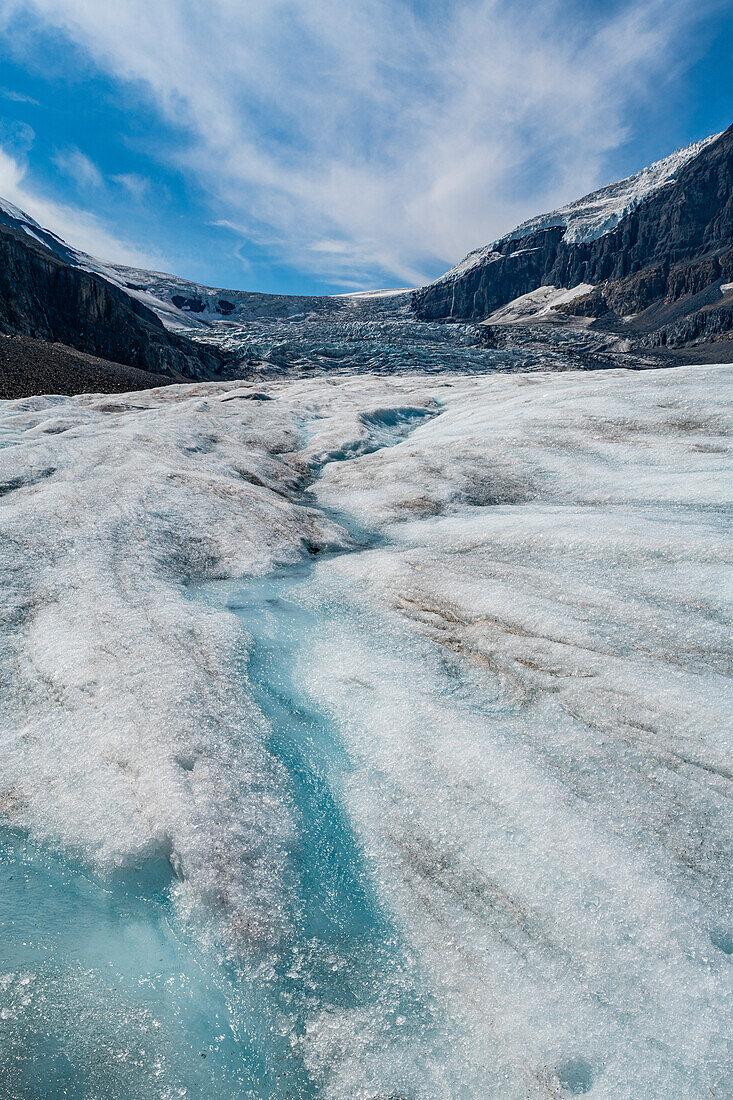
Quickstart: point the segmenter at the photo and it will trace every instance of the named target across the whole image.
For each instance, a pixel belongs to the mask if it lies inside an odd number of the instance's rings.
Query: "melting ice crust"
[[[0,555],[4,583],[0,672],[5,956],[0,969],[0,1058],[28,1095],[218,1096],[367,1098],[690,1097],[727,1095],[724,1002],[732,942],[725,912],[730,862],[726,588],[731,367],[491,377],[420,376],[196,385],[118,397],[36,398],[3,404],[0,420]]]

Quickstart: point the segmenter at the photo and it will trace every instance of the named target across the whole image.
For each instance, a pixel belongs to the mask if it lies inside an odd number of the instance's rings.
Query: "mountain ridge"
[[[629,176],[601,187],[552,211],[528,219],[487,245],[471,251],[459,262],[433,282],[443,282],[467,271],[492,255],[502,255],[497,250],[500,245],[529,236],[543,229],[559,227],[564,228],[563,240],[574,243],[594,240],[606,234],[653,193],[672,182],[682,168],[722,134],[718,133],[676,150],[671,154]]]
[[[726,290],[720,294],[724,301],[693,302],[693,296],[733,278],[733,126],[722,133],[692,147],[694,155],[683,159],[673,176],[651,191],[605,233],[586,239],[566,239],[567,222],[555,221],[552,214],[536,220],[539,227],[526,233],[527,222],[484,249],[484,254],[468,265],[465,261],[483,251],[478,250],[433,283],[415,292],[412,303],[418,317],[427,320],[486,320],[495,310],[543,285],[569,289],[580,284],[591,284],[594,288],[575,302],[562,306],[566,315],[623,324],[626,332],[645,346],[681,346],[702,336],[726,336],[731,330]],[[667,321],[665,310],[689,295],[690,310]],[[562,210],[578,206],[602,192],[595,192]],[[708,316],[691,321],[698,308],[704,308]]]
[[[74,261],[73,251],[59,238],[38,226],[32,233],[14,226],[5,206],[0,224],[0,333],[7,336],[18,336],[67,346],[80,352],[165,379],[179,381],[214,377],[229,359],[218,349],[204,347],[166,329],[156,313],[98,274],[81,268]]]

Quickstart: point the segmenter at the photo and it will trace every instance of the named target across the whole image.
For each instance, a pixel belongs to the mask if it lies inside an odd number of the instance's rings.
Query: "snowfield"
[[[562,307],[590,293],[594,288],[593,284],[579,283],[575,287],[568,289],[545,285],[518,297],[493,312],[483,323],[490,324],[523,323],[541,318],[561,320]]]
[[[730,642],[731,366],[462,377],[450,373],[196,384],[118,396],[40,397],[0,404],[1,747],[0,792],[7,869],[14,872],[0,914],[7,935],[0,975],[0,1056],[22,1082],[78,1073],[95,1095],[450,1100],[591,1097],[618,1100],[724,1098],[733,1088],[725,1049],[730,968]],[[61,909],[55,882],[77,907]]]

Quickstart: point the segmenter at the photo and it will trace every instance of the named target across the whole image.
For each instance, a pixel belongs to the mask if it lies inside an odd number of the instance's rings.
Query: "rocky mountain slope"
[[[25,398],[40,394],[66,395],[71,396],[86,393],[127,393],[134,390],[150,389],[175,381],[169,377],[145,371],[90,355],[63,344],[16,335],[0,337],[0,400]]]
[[[14,223],[5,209],[0,222],[0,333],[67,345],[79,351],[164,378],[180,380],[216,377],[229,357],[218,349],[204,347],[168,330],[153,311],[99,275],[81,268],[72,250],[45,231],[30,233]]]
[[[730,336],[733,326],[733,128],[688,148],[631,178],[589,196],[558,211],[526,223],[484,249],[478,249],[440,279],[413,295],[416,314],[424,320],[487,320],[503,306],[542,287],[580,288],[576,299],[562,302],[562,313],[593,320],[598,328],[622,330],[641,347],[677,347]]]

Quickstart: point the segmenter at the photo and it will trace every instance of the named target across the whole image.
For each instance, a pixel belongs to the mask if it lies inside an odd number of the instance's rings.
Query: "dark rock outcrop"
[[[205,303],[200,298],[190,297],[185,297],[181,295],[173,295],[171,299],[174,305],[179,309],[186,312],[199,313],[203,312],[206,307]]]
[[[7,224],[0,227],[0,332],[25,336],[63,344],[95,356],[157,375],[178,379],[200,379],[217,377],[229,356],[215,348],[205,347],[167,331],[158,317],[144,305],[101,277],[75,266],[23,232]]]
[[[593,241],[564,241],[565,227],[556,225],[525,235],[510,236],[495,244],[493,254],[467,270],[423,288],[414,294],[413,309],[422,320],[483,320],[503,304],[544,284],[570,288],[584,282],[597,285],[595,292],[562,309],[584,317],[639,314],[657,302],[671,303],[694,296],[706,288],[733,279],[733,126],[685,165],[673,181],[652,193],[613,229]],[[711,317],[685,326],[679,323],[672,337],[682,339],[682,333],[707,332]],[[724,326],[727,310],[717,310],[716,326]]]
[[[637,342],[639,346],[652,348],[657,347],[679,348],[693,344],[706,343],[723,338],[730,340],[733,350],[733,300],[721,306],[708,306],[696,311],[676,322],[665,325],[639,338]]]

